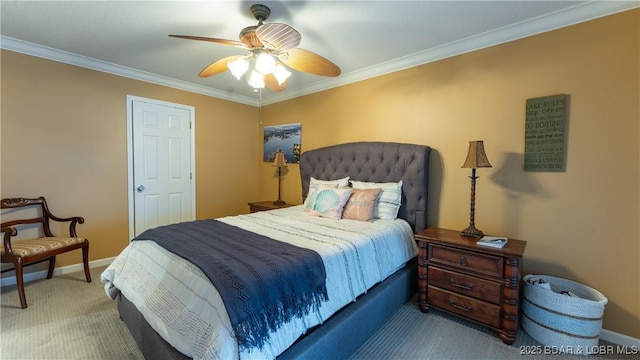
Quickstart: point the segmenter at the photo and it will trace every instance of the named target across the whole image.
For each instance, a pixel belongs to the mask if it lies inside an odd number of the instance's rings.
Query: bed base
[[[394,311],[408,301],[417,292],[417,263],[414,259],[383,282],[375,286],[364,295],[335,314],[322,325],[312,330],[277,358],[281,360],[300,359],[345,359],[355,352]],[[158,335],[145,320],[142,315],[130,301],[120,294],[118,298],[118,309],[121,317],[146,359],[189,359],[179,352]]]

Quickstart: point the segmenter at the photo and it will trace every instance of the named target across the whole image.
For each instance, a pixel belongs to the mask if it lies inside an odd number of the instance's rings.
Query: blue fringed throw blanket
[[[320,255],[314,251],[302,248],[279,241],[216,220],[208,219],[169,225],[147,230],[133,240],[152,240],[166,249],[188,260],[200,268],[220,293],[230,318],[240,349],[257,347],[262,348],[268,338],[268,331],[274,331],[284,323],[295,317],[304,317],[312,309],[316,310],[322,301],[328,300],[325,268]]]

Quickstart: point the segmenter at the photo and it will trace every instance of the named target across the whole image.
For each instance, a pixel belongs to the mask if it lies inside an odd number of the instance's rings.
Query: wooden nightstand
[[[277,205],[272,202],[274,201],[263,201],[261,202],[252,202],[248,203],[250,209],[250,213],[253,213],[261,211],[265,211],[283,208],[294,206],[295,205],[289,204]]]
[[[429,228],[415,235],[419,245],[418,268],[419,307],[424,312],[433,307],[465,318],[489,327],[497,331],[500,338],[505,344],[511,344],[516,340],[519,319],[522,267],[522,258],[526,245],[525,241],[509,239],[507,244],[500,249],[477,245],[476,238],[461,236],[459,231],[436,228]]]

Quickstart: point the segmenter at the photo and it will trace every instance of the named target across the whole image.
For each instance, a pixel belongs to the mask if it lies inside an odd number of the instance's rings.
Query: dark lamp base
[[[278,206],[286,204],[285,201],[279,199],[279,200],[274,201],[273,203],[274,205],[278,205]]]
[[[484,236],[483,232],[475,228],[475,226],[471,225],[469,227],[463,230],[460,234],[463,236],[467,236],[471,237],[480,238]]]

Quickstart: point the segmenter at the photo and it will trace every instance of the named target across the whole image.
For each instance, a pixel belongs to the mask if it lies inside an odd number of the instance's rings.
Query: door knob
[[[144,185],[140,185],[135,189],[139,192],[143,192],[145,190],[145,186]]]

